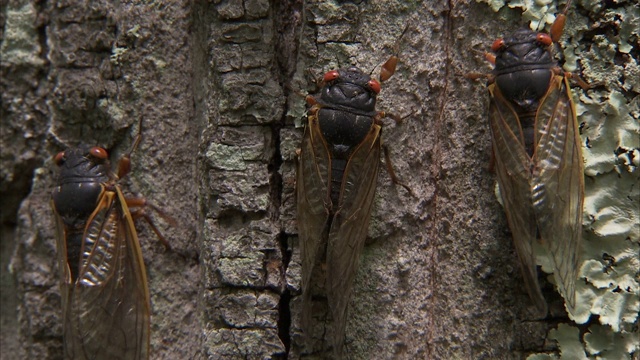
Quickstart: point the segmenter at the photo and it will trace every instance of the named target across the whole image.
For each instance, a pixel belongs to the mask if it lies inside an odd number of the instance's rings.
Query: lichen
[[[565,71],[576,73],[593,86],[590,90],[573,89],[585,163],[585,195],[583,221],[582,265],[576,287],[577,307],[571,319],[577,324],[586,324],[586,334],[573,324],[561,324],[549,333],[548,339],[557,341],[559,352],[529,355],[528,360],[565,358],[578,359],[604,358],[611,359],[630,359],[631,355],[640,351],[640,337],[638,333],[638,314],[640,310],[640,286],[638,282],[640,265],[640,173],[640,112],[639,108],[640,78],[636,56],[640,29],[640,8],[632,1],[617,1],[615,7],[608,8],[604,2],[593,0],[573,1],[567,15],[567,24],[560,42]],[[524,0],[508,2],[493,0],[476,0],[489,4],[495,12],[505,6],[523,9],[522,17],[529,22],[531,28],[541,30],[544,24],[551,24],[557,12],[565,7],[555,1],[539,0]],[[550,271],[546,255],[539,254],[538,259],[544,271]]]
[[[36,24],[37,12],[32,3],[33,2],[25,2],[22,7],[12,7],[9,5],[6,10],[6,22],[4,32],[4,37],[0,51],[0,57],[4,63],[11,64],[25,64],[35,66],[40,66],[44,64],[44,59],[40,57],[41,49],[38,39],[38,33],[35,24]]]
[[[117,66],[121,64],[121,60],[124,55],[128,50],[126,47],[120,47],[114,46],[112,49],[112,53],[110,57],[110,61],[113,65]]]

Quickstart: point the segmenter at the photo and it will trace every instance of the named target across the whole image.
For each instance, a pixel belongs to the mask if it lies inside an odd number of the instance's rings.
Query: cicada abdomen
[[[496,171],[502,199],[527,289],[536,307],[538,317],[546,317],[547,305],[539,286],[534,248],[536,241],[546,250],[552,261],[555,281],[570,313],[574,311],[576,304],[575,287],[579,266],[579,251],[582,234],[582,216],[584,192],[583,162],[576,114],[568,82],[569,74],[565,73],[554,58],[551,46],[561,35],[565,17],[561,13],[553,26],[550,34],[533,32],[527,29],[522,29],[505,38],[496,40],[491,48],[496,57],[490,56],[495,65],[494,71],[489,77],[488,89],[491,95],[489,115]]]
[[[150,334],[150,303],[146,272],[128,201],[139,201],[125,198],[116,181],[129,171],[128,156],[122,159],[117,174],[112,172],[106,151],[98,147],[81,147],[64,150],[55,157],[56,164],[60,166],[60,175],[52,196],[52,204],[57,222],[57,240],[58,262],[61,275],[61,291],[63,310],[64,353],[66,359],[148,359]]]

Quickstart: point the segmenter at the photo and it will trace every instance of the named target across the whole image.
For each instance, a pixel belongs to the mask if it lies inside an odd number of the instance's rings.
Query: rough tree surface
[[[396,74],[383,85],[377,108],[406,117],[400,126],[386,119],[382,139],[388,147],[395,171],[415,196],[393,184],[384,169],[380,174],[370,229],[354,286],[344,349],[350,359],[517,359],[555,347],[544,338],[557,321],[528,321],[530,301],[523,285],[505,216],[494,194],[495,175],[490,172],[490,137],[486,119],[488,95],[482,84],[465,79],[464,73],[490,71],[481,54],[496,38],[521,26],[520,11],[504,7],[498,14],[485,4],[468,1],[413,2],[396,0],[348,1],[292,0],[136,1],[76,0],[48,2],[3,0],[0,13],[2,97],[1,169],[2,227],[2,359],[59,359],[62,355],[61,315],[50,192],[57,175],[52,156],[68,146],[84,143],[108,147],[114,161],[130,147],[139,119],[143,119],[143,141],[132,157],[132,173],[121,182],[126,193],[143,195],[177,221],[174,227],[150,211],[175,251],[166,252],[143,221],[137,224],[148,275],[152,307],[151,359],[297,359],[305,356],[300,328],[300,258],[295,215],[295,158],[305,116],[305,95],[314,90],[313,78],[333,68],[354,65],[377,74],[407,25],[399,46],[400,61]],[[543,289],[552,309],[562,315],[562,300],[549,284]]]

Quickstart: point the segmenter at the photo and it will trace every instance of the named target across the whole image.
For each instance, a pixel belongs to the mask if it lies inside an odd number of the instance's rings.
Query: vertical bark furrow
[[[206,178],[201,189],[204,202],[203,257],[207,269],[204,273],[204,353],[211,359],[240,357],[255,358],[269,358],[283,355],[287,351],[280,337],[279,311],[283,289],[282,274],[282,257],[279,228],[277,223],[279,203],[279,161],[275,159],[278,134],[277,129],[282,118],[284,101],[278,66],[276,62],[274,17],[279,15],[267,0],[220,1],[207,8],[207,54],[211,68],[205,81],[211,92],[203,101],[208,113],[201,146],[204,160],[201,164],[202,175]]]

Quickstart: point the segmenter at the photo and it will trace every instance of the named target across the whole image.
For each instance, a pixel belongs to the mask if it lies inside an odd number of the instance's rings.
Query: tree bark
[[[400,61],[396,74],[383,84],[377,109],[407,117],[399,126],[385,119],[382,140],[390,149],[394,170],[414,194],[392,184],[389,174],[381,171],[367,243],[361,257],[349,311],[344,352],[352,359],[514,359],[553,348],[544,340],[554,321],[528,321],[531,303],[525,290],[503,210],[494,195],[495,176],[489,169],[491,147],[487,121],[488,95],[484,87],[463,77],[466,72],[490,72],[478,50],[487,50],[493,40],[519,27],[520,11],[506,8],[495,14],[486,4],[465,1],[415,2],[396,1],[234,0],[156,2],[72,0],[64,3],[11,1],[2,6],[2,145],[3,253],[15,248],[11,262],[16,290],[3,280],[3,292],[16,291],[18,312],[17,328],[3,328],[2,340],[16,351],[2,359],[59,359],[62,355],[61,309],[50,193],[57,176],[51,157],[66,147],[84,143],[108,147],[114,160],[129,149],[141,117],[143,141],[132,157],[133,171],[121,183],[126,193],[143,195],[177,221],[174,227],[151,212],[174,251],[165,251],[147,224],[137,223],[147,269],[152,307],[151,359],[290,359],[322,357],[321,333],[312,334],[314,356],[307,356],[300,327],[300,259],[295,210],[295,158],[305,120],[305,95],[315,89],[308,73],[318,75],[335,68],[354,65],[375,75],[398,43]],[[544,290],[553,307],[562,309],[562,300],[550,285]]]

